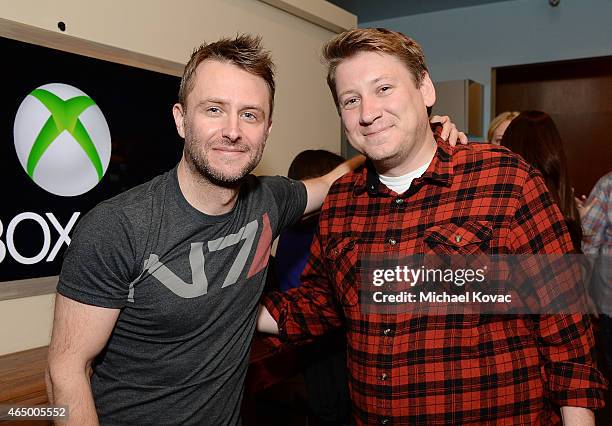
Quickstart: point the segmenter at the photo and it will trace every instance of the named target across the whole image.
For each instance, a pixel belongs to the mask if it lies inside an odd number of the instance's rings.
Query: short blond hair
[[[491,122],[487,134],[487,141],[491,144],[495,132],[498,127],[506,120],[511,121],[521,113],[517,111],[505,111],[496,116]]]
[[[341,33],[325,44],[323,48],[323,59],[328,69],[327,82],[337,108],[339,103],[336,91],[336,70],[340,63],[361,52],[373,52],[391,55],[396,57],[404,63],[410,72],[417,88],[421,86],[424,76],[428,72],[422,48],[417,42],[402,33],[382,28],[356,28]]]

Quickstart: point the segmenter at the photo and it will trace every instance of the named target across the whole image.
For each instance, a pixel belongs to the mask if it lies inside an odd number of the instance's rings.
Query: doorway
[[[594,58],[494,68],[494,114],[511,110],[540,110],[550,114],[559,129],[567,157],[570,174],[576,194],[588,194],[598,179],[606,173],[612,170],[612,56]]]

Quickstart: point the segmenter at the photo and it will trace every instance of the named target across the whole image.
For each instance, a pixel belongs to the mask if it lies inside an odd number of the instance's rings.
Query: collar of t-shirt
[[[422,176],[429,166],[431,162],[430,161],[417,169],[404,175],[395,177],[389,176],[379,175],[380,182],[396,193],[401,194],[408,190],[413,180],[417,178]]]

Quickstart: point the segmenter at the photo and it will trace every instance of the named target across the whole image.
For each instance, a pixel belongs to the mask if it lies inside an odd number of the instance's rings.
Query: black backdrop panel
[[[0,55],[3,59],[0,116],[0,182],[1,187],[0,208],[0,282],[4,281],[55,275],[59,273],[66,243],[62,243],[60,251],[53,262],[47,260],[60,235],[46,214],[51,213],[64,228],[76,211],[80,218],[98,203],[143,182],[173,167],[179,160],[183,144],[176,132],[171,112],[172,105],[176,102],[180,78],[173,76],[65,52],[0,37]],[[47,192],[32,181],[19,162],[14,143],[13,129],[17,111],[24,98],[35,89],[48,83],[61,83],[76,87],[93,99],[103,113],[110,131],[112,147],[110,163],[102,180],[90,191],[78,196],[64,197]],[[13,220],[27,211],[44,219],[50,232],[50,247],[43,259],[33,264],[21,264],[11,254],[8,244],[23,257],[32,258],[44,251],[44,226],[32,219]],[[8,228],[13,221],[12,242],[7,241]]]

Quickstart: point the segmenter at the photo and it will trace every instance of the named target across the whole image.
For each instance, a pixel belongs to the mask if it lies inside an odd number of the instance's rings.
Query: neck
[[[231,188],[215,185],[187,164],[184,156],[179,163],[177,171],[178,181],[181,192],[190,205],[199,211],[208,215],[220,215],[231,211],[235,205],[240,191],[240,185]]]
[[[420,167],[431,162],[437,149],[437,143],[429,126],[418,144],[414,144],[412,148],[405,152],[404,158],[379,161],[373,162],[376,170],[378,174],[390,177],[397,177],[406,175],[416,170]]]

